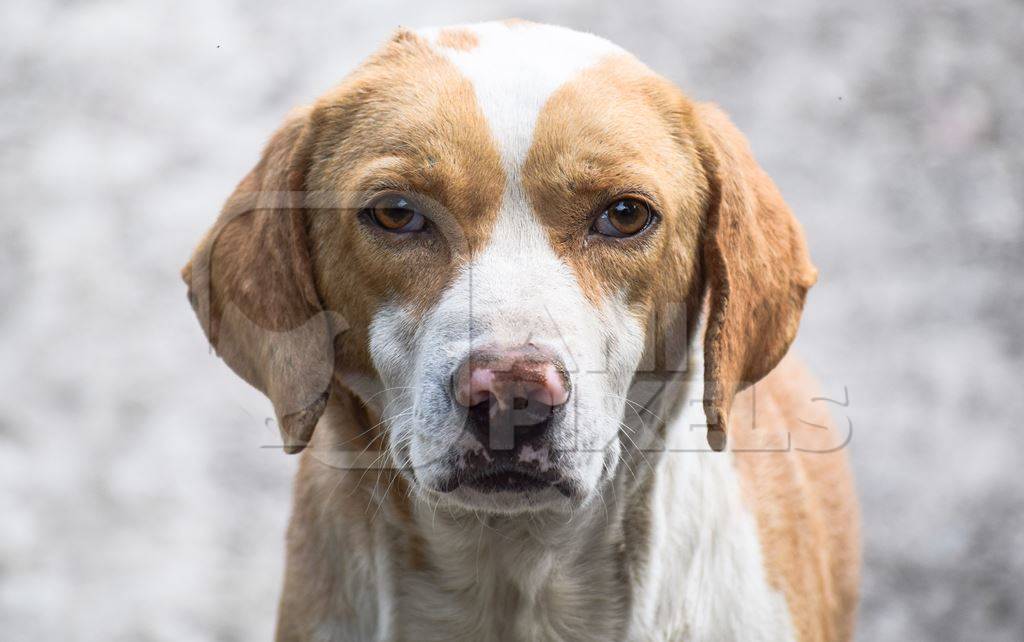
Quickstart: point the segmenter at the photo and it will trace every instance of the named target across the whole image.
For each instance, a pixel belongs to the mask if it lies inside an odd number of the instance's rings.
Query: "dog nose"
[[[564,367],[536,349],[532,350],[473,354],[458,370],[455,377],[455,399],[461,405],[468,408],[485,401],[494,400],[502,409],[514,405],[517,400],[534,400],[549,407],[557,407],[566,403],[569,395],[565,382]]]
[[[453,396],[457,404],[467,410],[467,426],[490,451],[515,449],[519,445],[543,435],[556,409],[566,404],[570,394],[564,365],[552,355],[532,346],[502,351],[476,351],[458,368],[453,378]]]

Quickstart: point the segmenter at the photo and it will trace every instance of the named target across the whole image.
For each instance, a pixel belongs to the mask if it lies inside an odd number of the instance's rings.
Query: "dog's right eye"
[[[402,234],[422,231],[426,226],[427,220],[406,197],[398,195],[388,195],[377,200],[363,211],[371,223],[388,232]]]

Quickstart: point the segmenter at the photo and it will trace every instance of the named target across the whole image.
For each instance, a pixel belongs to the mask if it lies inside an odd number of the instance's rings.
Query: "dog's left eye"
[[[633,236],[641,232],[651,224],[653,217],[651,210],[646,203],[634,198],[626,198],[615,201],[608,206],[595,221],[592,228],[595,233],[614,238],[623,238]]]
[[[399,195],[389,195],[379,199],[364,211],[368,219],[378,227],[392,233],[409,233],[421,231],[426,227],[426,219],[407,198]]]

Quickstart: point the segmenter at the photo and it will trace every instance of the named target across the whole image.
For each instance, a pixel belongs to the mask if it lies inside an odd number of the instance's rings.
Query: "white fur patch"
[[[668,426],[668,441],[654,489],[652,541],[653,558],[660,561],[648,568],[649,576],[641,580],[631,627],[631,639],[672,640],[747,640],[753,642],[784,642],[796,639],[785,597],[768,584],[755,517],[743,503],[733,452],[711,452],[707,445],[705,420],[701,403],[703,393],[701,376],[694,377],[687,406]],[[703,365],[698,358],[694,372],[703,373]]]

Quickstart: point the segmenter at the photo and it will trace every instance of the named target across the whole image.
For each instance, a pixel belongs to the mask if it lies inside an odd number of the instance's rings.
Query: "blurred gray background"
[[[717,101],[731,113],[806,228],[821,280],[811,295],[796,349],[817,368],[827,395],[841,399],[847,388],[854,430],[851,451],[863,505],[866,553],[859,640],[1024,640],[1024,490],[1021,448],[1024,278],[1024,2],[1004,0],[743,3],[731,0],[688,6],[678,3],[491,2],[488,8],[456,2],[307,3],[300,10],[271,2],[179,2],[40,2],[0,4],[0,635],[5,640],[254,640],[270,638],[283,563],[283,537],[295,460],[264,446],[278,441],[267,402],[209,354],[177,272],[282,115],[333,85],[398,25],[423,26],[516,16],[589,30],[616,41],[700,99]]]

